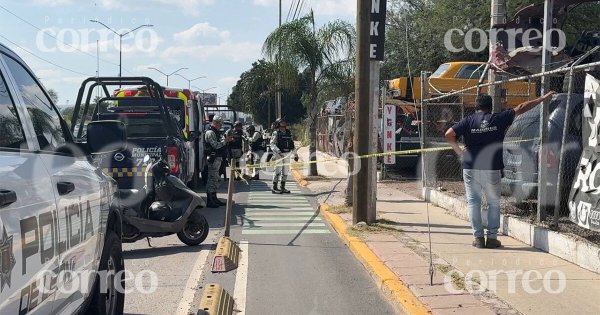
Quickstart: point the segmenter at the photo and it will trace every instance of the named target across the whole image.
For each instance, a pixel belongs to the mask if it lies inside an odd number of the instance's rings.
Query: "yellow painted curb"
[[[291,172],[293,176],[300,186],[305,187],[309,184],[308,183],[304,178],[302,174],[298,171],[294,169],[292,169]]]
[[[320,211],[357,258],[374,277],[380,290],[394,298],[397,305],[409,314],[431,314],[431,312],[424,303],[420,301],[404,282],[397,277],[390,268],[385,265],[373,251],[369,248],[367,244],[358,238],[347,234],[348,225],[339,215],[328,212],[329,206],[326,204],[320,204]]]

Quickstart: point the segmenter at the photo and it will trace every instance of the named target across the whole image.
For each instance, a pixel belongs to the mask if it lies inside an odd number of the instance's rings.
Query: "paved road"
[[[158,290],[150,295],[136,292],[126,295],[126,314],[185,314],[193,310],[199,303],[203,288],[209,283],[219,283],[236,298],[236,314],[394,314],[393,309],[381,295],[367,272],[318,213],[311,194],[303,191],[292,181],[287,187],[294,192],[290,195],[271,195],[268,181],[252,181],[247,185],[241,182],[236,183],[235,206],[231,237],[240,244],[242,251],[240,266],[237,270],[226,273],[214,274],[210,271],[215,241],[222,231],[223,208],[208,211],[209,222],[213,228],[206,244],[199,247],[188,247],[180,243],[176,236],[152,240],[153,248],[149,248],[145,241],[125,245],[126,267],[137,275],[143,270],[152,270],[158,274]]]
[[[212,228],[206,241],[199,246],[191,247],[184,244],[174,235],[166,237],[151,239],[152,248],[145,240],[123,245],[126,271],[131,272],[131,279],[127,280],[125,286],[127,290],[125,302],[125,314],[187,314],[191,306],[198,307],[195,298],[199,290],[197,286],[202,276],[202,266],[210,256],[223,225],[222,215],[213,209],[206,209],[205,213]],[[151,286],[151,274],[156,275],[156,286]],[[139,284],[135,284],[137,277]]]

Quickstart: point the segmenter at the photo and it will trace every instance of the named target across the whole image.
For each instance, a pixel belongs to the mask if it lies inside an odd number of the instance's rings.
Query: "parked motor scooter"
[[[205,201],[197,193],[190,189],[178,178],[170,174],[170,168],[168,164],[160,159],[147,165],[150,159],[147,155],[143,160],[147,166],[145,171],[144,186],[141,190],[137,189],[123,189],[119,191],[122,199],[132,197],[143,202],[124,208],[123,225],[123,242],[128,243],[134,242],[144,238],[169,236],[176,233],[178,237],[183,243],[192,246],[202,243],[207,237],[209,230],[207,219],[200,213],[200,209],[206,207]],[[131,196],[137,194],[145,194],[141,196]]]

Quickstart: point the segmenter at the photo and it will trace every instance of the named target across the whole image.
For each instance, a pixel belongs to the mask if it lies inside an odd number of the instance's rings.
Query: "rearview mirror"
[[[125,150],[127,147],[127,134],[124,122],[113,120],[106,120],[104,121],[97,121],[88,123],[87,128],[87,144],[92,153],[98,154],[109,153]]]

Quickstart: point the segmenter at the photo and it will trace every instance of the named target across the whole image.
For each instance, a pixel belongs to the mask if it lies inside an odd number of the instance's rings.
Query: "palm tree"
[[[316,120],[319,110],[318,101],[322,86],[338,82],[342,83],[348,81],[348,74],[352,75],[354,63],[355,31],[354,26],[347,22],[339,20],[329,22],[317,29],[315,25],[313,10],[305,16],[282,25],[270,34],[263,45],[263,52],[270,60],[277,60],[282,64],[292,64],[301,72],[308,76],[307,102],[306,106],[309,117],[309,137],[310,143],[309,147],[310,161],[310,175],[317,176],[316,155],[317,136],[316,131]]]

